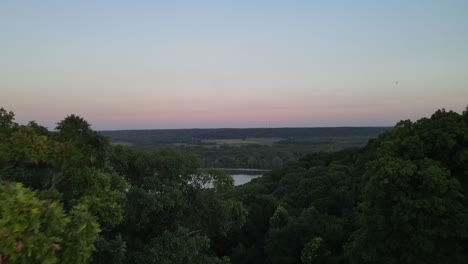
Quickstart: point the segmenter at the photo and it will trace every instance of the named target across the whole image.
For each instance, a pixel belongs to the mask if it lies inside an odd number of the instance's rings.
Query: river
[[[251,180],[262,176],[263,175],[256,175],[238,174],[231,174],[234,180],[234,185],[237,186],[250,182]]]
[[[228,174],[232,176],[234,180],[234,185],[237,186],[247,183],[254,179],[262,176],[270,170],[260,169],[238,168],[213,168],[216,169],[222,170],[224,171]]]

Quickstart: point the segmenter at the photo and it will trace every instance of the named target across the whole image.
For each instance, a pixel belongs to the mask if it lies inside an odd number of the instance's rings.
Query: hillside
[[[165,144],[184,143],[189,144],[198,143],[203,140],[228,139],[265,138],[277,138],[281,139],[302,138],[315,138],[348,137],[368,139],[376,136],[390,128],[388,127],[318,127],[316,128],[230,128],[208,129],[167,129],[145,130],[129,130],[99,131],[104,135],[110,137],[113,141],[130,143],[136,146],[147,146]]]
[[[154,149],[138,149],[112,144],[79,116],[71,115],[58,123],[57,132],[53,133],[34,122],[24,125],[15,124],[13,113],[0,108],[0,235],[0,258],[3,263],[137,263],[278,264],[348,264],[400,263],[405,264],[467,263],[468,227],[468,112],[461,114],[440,109],[430,117],[413,122],[407,120],[401,121],[393,128],[368,141],[364,146],[332,152],[315,152],[290,161],[246,184],[236,187],[231,176],[220,170],[202,169],[198,157],[167,146]]]

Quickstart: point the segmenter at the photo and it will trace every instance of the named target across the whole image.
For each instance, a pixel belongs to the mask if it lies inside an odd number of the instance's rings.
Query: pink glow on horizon
[[[221,103],[214,105],[193,104],[191,109],[187,108],[175,110],[165,110],[160,107],[124,108],[97,108],[75,109],[70,110],[68,114],[74,113],[83,117],[91,123],[95,129],[101,130],[128,129],[192,128],[243,127],[309,127],[332,126],[392,126],[401,119],[418,119],[434,112],[437,108],[425,106],[418,106],[408,107],[387,105],[354,107],[350,106],[342,106],[292,107],[269,107],[265,104],[254,104],[250,107],[246,103],[238,108],[227,106],[222,107]],[[67,114],[62,113],[53,107],[49,108],[45,107],[42,111],[31,111],[33,108],[16,112],[17,121],[23,124],[30,120],[34,120],[53,129],[56,123],[64,118]],[[452,110],[460,111],[464,109],[459,107]],[[26,117],[34,117],[27,120]]]
[[[417,119],[431,114],[441,108],[462,112],[468,101],[468,33],[467,1],[432,1],[416,4],[411,1],[381,1],[377,4],[370,0],[359,3],[352,1],[338,5],[327,1],[304,1],[279,4],[259,1],[188,1],[184,4],[174,1],[144,1],[140,5],[120,0],[110,5],[104,1],[70,1],[58,5],[53,1],[35,1],[27,5],[17,1],[0,1],[0,26],[3,30],[0,43],[0,106],[15,112],[19,124],[34,120],[52,129],[68,114],[77,114],[89,121],[95,129],[129,129],[219,127],[242,127],[391,126],[402,119]]]

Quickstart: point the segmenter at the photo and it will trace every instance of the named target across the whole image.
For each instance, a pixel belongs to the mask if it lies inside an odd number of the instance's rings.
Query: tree
[[[273,228],[279,228],[283,227],[287,225],[290,219],[289,220],[289,215],[287,211],[283,206],[279,205],[276,209],[275,213],[273,215],[270,219],[270,227]]]
[[[359,207],[359,219],[360,229],[355,233],[351,252],[352,260],[356,263],[466,263],[467,259],[462,251],[463,239],[466,239],[468,211],[463,205],[463,197],[458,180],[450,176],[449,171],[433,160],[426,159],[411,161],[398,158],[383,154],[378,159],[369,163],[366,172],[367,182],[363,191],[363,201]]]
[[[0,107],[0,135],[5,134],[7,134],[12,130],[18,126],[14,121],[15,119],[14,114],[12,111],[8,111],[6,110],[2,107],[1,109]]]
[[[233,188],[233,178],[220,170],[199,171],[199,161],[192,155],[186,154],[171,148],[162,148],[156,151],[137,151],[119,147],[116,152],[110,155],[112,165],[120,172],[129,176],[129,180],[132,184],[128,191],[128,203],[125,220],[125,230],[123,237],[126,242],[127,254],[127,261],[131,263],[178,263],[217,263],[222,260],[215,257],[210,250],[209,238],[226,236],[234,230],[238,230],[245,221],[246,212],[241,203],[226,196]]]
[[[255,168],[259,165],[256,164],[258,163],[256,158],[253,156],[249,156],[248,159],[247,163],[249,168]]]
[[[65,214],[72,216],[76,214],[80,215],[79,211],[85,209],[85,214],[93,217],[106,232],[101,234],[99,246],[109,244],[116,239],[118,235],[108,231],[122,222],[126,203],[126,192],[129,187],[123,176],[117,174],[114,169],[108,166],[107,157],[110,145],[107,140],[91,129],[88,123],[83,119],[73,115],[60,122],[58,127],[59,133],[52,133],[35,122],[31,122],[25,126],[18,126],[13,123],[13,113],[1,112],[4,127],[9,129],[0,130],[0,178],[4,180],[20,182],[26,187],[37,190],[37,195],[43,199],[63,202]],[[81,263],[74,256],[67,253],[62,255],[62,260],[66,259],[72,262]],[[92,251],[83,251],[81,257],[86,262],[89,258]],[[93,244],[96,236],[89,236],[94,240],[85,242],[75,237],[75,242]],[[69,230],[68,235],[81,234],[82,230]],[[78,229],[81,224],[84,220],[77,220],[76,225]],[[66,247],[81,247],[71,243]],[[97,250],[105,249],[101,247]]]
[[[74,207],[68,216],[64,212],[60,203],[49,200],[39,200],[35,193],[18,183],[1,183],[0,188],[0,234],[0,257],[5,264],[10,262],[19,263],[88,263],[94,248],[93,244],[99,232],[99,225],[83,205]]]
[[[327,259],[330,254],[330,253],[324,246],[324,242],[322,238],[320,237],[315,237],[311,239],[311,241],[306,244],[302,252],[301,260],[303,264],[318,264],[327,263]]]
[[[58,141],[65,145],[78,150],[80,155],[76,157],[84,164],[99,167],[103,167],[110,147],[110,142],[107,138],[92,130],[90,125],[86,120],[79,116],[73,114],[68,116],[57,124],[56,130],[58,131],[57,138]]]
[[[165,231],[159,236],[151,240],[148,244],[144,245],[141,251],[132,252],[129,256],[129,263],[133,263],[176,264],[194,263],[195,264],[230,264],[229,259],[225,257],[221,258],[205,253],[205,252],[209,252],[210,242],[207,237],[193,232],[189,232],[185,229],[180,229],[174,232]]]
[[[272,163],[272,167],[275,168],[281,168],[283,165],[283,160],[279,157],[277,156],[273,158]]]

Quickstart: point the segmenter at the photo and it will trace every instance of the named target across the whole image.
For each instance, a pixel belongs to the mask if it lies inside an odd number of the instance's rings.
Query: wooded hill
[[[163,144],[184,143],[191,144],[198,143],[202,140],[217,139],[235,139],[258,138],[278,138],[283,139],[300,138],[323,137],[327,138],[336,137],[343,137],[372,138],[389,129],[388,127],[319,127],[315,128],[230,128],[208,129],[171,129],[149,130],[129,130],[99,131],[104,135],[109,137],[114,141],[132,142],[135,146],[143,146]]]
[[[123,146],[112,146],[107,138],[92,130],[84,119],[73,114],[58,123],[57,131],[53,133],[33,122],[24,126],[14,123],[14,113],[0,109],[0,256],[2,263],[202,263],[268,264],[291,263],[468,263],[468,123],[468,112],[462,114],[440,110],[430,117],[413,122],[406,120],[368,142],[365,147],[329,152],[310,153],[242,186],[234,187],[232,178],[221,171],[200,169],[200,162],[196,156],[167,147],[156,150],[135,149]]]

